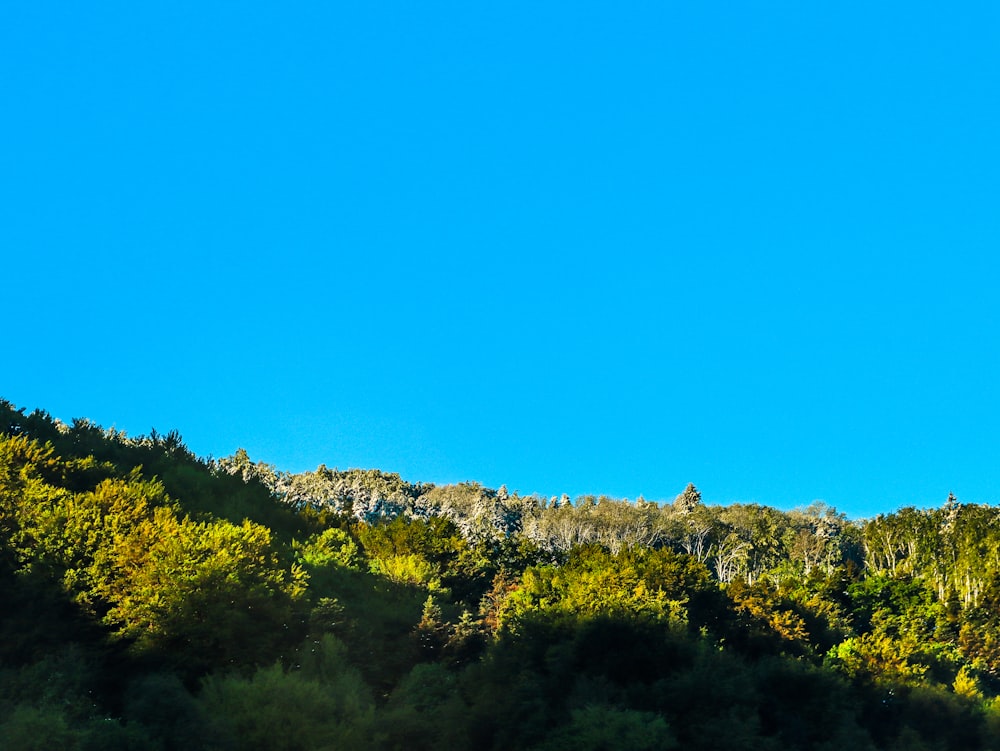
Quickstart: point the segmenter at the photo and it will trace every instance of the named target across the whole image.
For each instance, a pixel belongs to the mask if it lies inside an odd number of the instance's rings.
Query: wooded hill
[[[1000,512],[950,498],[938,509],[907,508],[869,520],[852,520],[820,503],[790,513],[759,505],[711,506],[689,485],[671,504],[595,497],[545,499],[467,483],[445,486],[414,484],[383,471],[326,469],[292,475],[251,459],[244,451],[220,460],[196,457],[175,433],[134,437],[78,419],[69,425],[0,400],[0,747],[7,749],[526,749],[536,751],[618,749],[1000,749]]]

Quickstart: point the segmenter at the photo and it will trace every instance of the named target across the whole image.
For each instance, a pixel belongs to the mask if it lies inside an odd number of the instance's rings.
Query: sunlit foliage
[[[820,502],[788,513],[758,504],[710,505],[692,483],[670,503],[591,496],[546,499],[470,483],[437,486],[410,482],[383,470],[329,469],[293,474],[251,459],[243,449],[219,461],[193,456],[176,432],[133,437],[77,419],[68,424],[0,402],[0,747],[14,749],[372,749],[378,750],[557,749],[1000,749],[1000,511],[949,497],[939,509],[907,508],[857,523]]]

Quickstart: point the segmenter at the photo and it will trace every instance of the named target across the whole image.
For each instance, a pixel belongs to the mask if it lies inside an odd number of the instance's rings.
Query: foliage
[[[291,474],[250,458],[244,450],[219,461],[194,457],[176,432],[133,437],[77,419],[68,424],[0,402],[0,744],[3,748],[130,749],[488,749],[744,748],[759,749],[997,749],[1000,740],[1000,510],[949,499],[938,509],[905,508],[859,523],[820,503],[786,512],[756,504],[708,505],[692,483],[671,504],[593,496],[546,499],[468,483],[438,486],[410,482],[383,470],[327,469]]]
[[[588,706],[572,711],[570,721],[550,734],[546,741],[534,748],[538,751],[658,751],[676,748],[677,742],[664,718],[656,713],[625,710],[602,706]]]
[[[237,675],[211,676],[205,681],[200,698],[207,714],[219,719],[221,736],[234,748],[264,751],[308,751],[325,748],[362,749],[367,747],[365,740],[369,732],[373,707],[371,697],[359,674],[344,663],[341,649],[330,636],[316,644],[311,662],[297,670],[287,670],[279,663],[257,670],[249,679]]]
[[[353,569],[359,568],[361,560],[361,553],[358,545],[348,533],[341,529],[335,527],[331,527],[314,535],[302,545],[295,545],[298,560],[306,566],[313,568],[335,565]]]
[[[562,566],[542,565],[528,568],[522,576],[520,584],[507,598],[497,616],[499,627],[517,630],[519,621],[532,612],[565,613],[580,615],[636,616],[676,626],[687,626],[689,600],[711,590],[709,572],[692,558],[663,549],[629,549],[613,555],[596,546],[580,546],[573,549],[567,562]]]

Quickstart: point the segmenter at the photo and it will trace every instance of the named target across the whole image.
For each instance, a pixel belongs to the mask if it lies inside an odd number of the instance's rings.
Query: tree
[[[702,498],[700,493],[693,483],[689,483],[684,490],[675,499],[673,503],[674,509],[681,513],[690,513],[702,504]]]
[[[310,751],[324,748],[369,749],[373,704],[370,692],[358,673],[344,663],[340,645],[330,636],[319,642],[311,664],[303,665],[302,670],[285,670],[280,663],[257,670],[250,679],[234,675],[211,675],[204,683],[201,700],[209,715],[218,719],[233,746],[252,751]]]
[[[676,748],[678,744],[667,722],[659,714],[597,705],[573,710],[568,724],[558,728],[541,744],[535,747],[535,751],[658,751]]]
[[[179,518],[166,508],[156,508],[151,519],[142,521],[130,533],[114,539],[114,546],[100,556],[101,563],[108,556],[107,575],[95,581],[94,592],[111,605],[103,620],[140,649],[161,652],[195,674],[212,666],[251,664],[271,657],[280,645],[303,635],[305,620],[297,605],[305,590],[301,569],[285,570],[273,551],[269,529],[246,521],[239,526],[224,522],[195,522]]]

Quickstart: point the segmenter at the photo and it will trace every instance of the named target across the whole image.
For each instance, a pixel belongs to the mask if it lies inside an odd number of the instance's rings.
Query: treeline
[[[520,496],[503,486],[497,491],[472,482],[445,486],[407,483],[397,475],[374,470],[336,470],[321,466],[314,472],[284,473],[265,463],[253,463],[243,449],[214,465],[220,471],[264,484],[278,501],[300,511],[308,509],[349,517],[371,524],[393,518],[420,519],[442,517],[451,521],[470,542],[492,544],[515,539],[556,561],[577,545],[597,544],[615,553],[630,547],[668,547],[692,555],[712,569],[722,583],[741,577],[752,581],[785,562],[807,574],[817,566],[829,571],[849,557],[860,563],[860,529],[836,511],[820,503],[787,514],[761,505],[706,506],[694,485],[690,485],[670,504],[648,502],[641,497],[634,502],[601,496],[559,497]]]
[[[760,505],[707,506],[691,484],[670,504],[596,497],[542,498],[477,485],[414,484],[381,470],[328,470],[291,474],[251,460],[244,450],[219,461],[194,456],[176,433],[133,437],[80,420],[68,424],[0,402],[0,747],[14,749],[537,749],[1000,749],[1000,512],[949,498],[940,509],[912,508],[857,522],[820,503],[788,513]]]

